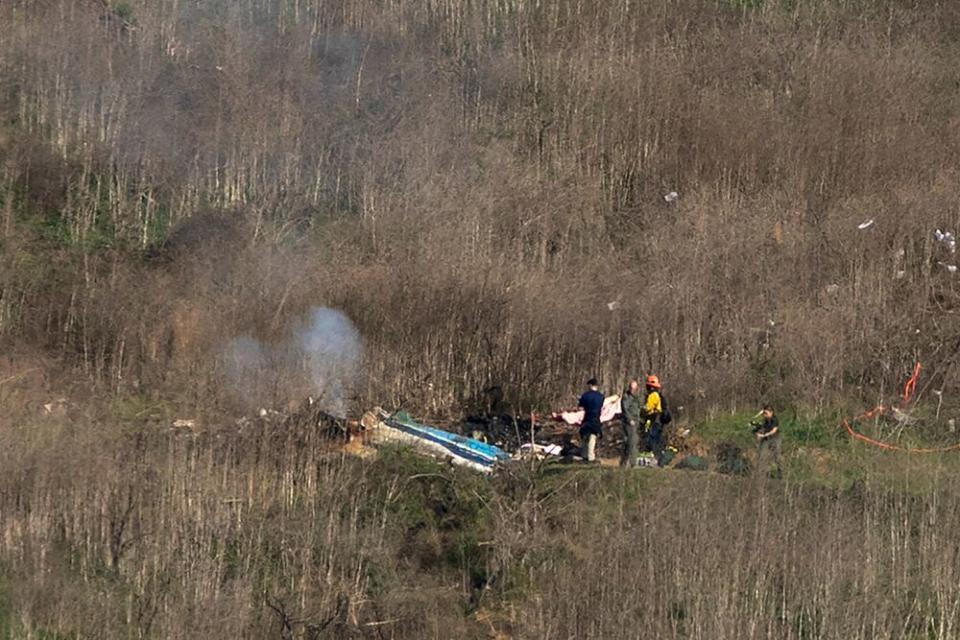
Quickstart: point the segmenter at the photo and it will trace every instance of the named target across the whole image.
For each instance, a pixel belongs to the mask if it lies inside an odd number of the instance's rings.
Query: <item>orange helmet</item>
[[[646,386],[655,388],[660,390],[661,384],[658,376],[654,375],[648,375],[646,379]]]

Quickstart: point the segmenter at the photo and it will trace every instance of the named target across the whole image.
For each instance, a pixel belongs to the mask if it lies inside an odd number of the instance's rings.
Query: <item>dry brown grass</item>
[[[489,481],[397,454],[370,463],[337,455],[310,427],[277,429],[257,424],[174,436],[154,430],[96,427],[77,417],[32,422],[29,429],[5,425],[0,498],[3,604],[0,625],[10,637],[195,638],[637,638],[947,638],[956,637],[960,620],[957,553],[960,509],[953,465],[912,465],[867,476],[845,489],[673,471],[632,474],[597,469],[554,472],[514,468]]]
[[[364,399],[401,402],[430,413],[457,413],[473,404],[484,387],[499,383],[518,410],[559,401],[593,371],[612,386],[638,370],[658,369],[684,399],[823,397],[893,383],[916,356],[931,361],[932,384],[955,389],[956,283],[936,262],[943,257],[928,237],[934,226],[957,227],[956,9],[949,4],[907,6],[902,3],[768,3],[751,11],[723,2],[408,3],[251,2],[186,8],[174,2],[129,3],[131,23],[93,2],[7,3],[3,8],[2,87],[14,134],[4,136],[2,190],[8,221],[4,226],[0,330],[5,338],[42,344],[117,387],[161,388],[174,378],[214,391],[220,384],[212,358],[225,334],[253,333],[268,340],[312,304],[337,305],[350,313],[366,338],[370,363]],[[196,236],[166,269],[130,258],[136,246],[161,256],[163,238]],[[188,222],[209,209],[224,211],[236,234]],[[682,194],[677,206],[666,207],[661,195],[675,188]],[[871,217],[876,228],[860,234],[854,227]]]

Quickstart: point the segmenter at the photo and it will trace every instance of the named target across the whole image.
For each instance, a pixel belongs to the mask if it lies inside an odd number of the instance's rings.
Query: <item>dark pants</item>
[[[781,439],[779,435],[759,440],[758,445],[758,470],[768,472],[771,464],[775,467],[777,475],[781,474],[780,456],[781,450]]]
[[[623,427],[625,438],[625,448],[623,456],[621,459],[621,466],[629,468],[637,466],[638,446],[638,434],[636,422],[623,422]]]
[[[647,442],[647,446],[657,459],[658,465],[660,465],[664,449],[663,432],[663,426],[658,422],[654,422],[648,429],[646,438]]]

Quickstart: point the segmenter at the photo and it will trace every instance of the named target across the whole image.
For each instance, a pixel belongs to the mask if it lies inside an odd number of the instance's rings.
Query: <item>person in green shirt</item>
[[[620,463],[622,467],[629,468],[637,466],[638,444],[638,430],[642,417],[641,412],[643,400],[640,395],[640,386],[638,380],[631,380],[621,396],[621,419],[625,437],[624,453]]]

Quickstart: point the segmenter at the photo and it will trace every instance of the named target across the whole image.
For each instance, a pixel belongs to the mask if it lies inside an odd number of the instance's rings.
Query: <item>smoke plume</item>
[[[260,404],[285,400],[296,400],[303,395],[310,395],[324,411],[338,417],[346,417],[349,396],[356,381],[362,358],[362,343],[360,335],[348,317],[341,311],[324,307],[313,307],[289,337],[277,344],[267,344],[248,336],[240,336],[230,341],[224,350],[227,373],[233,387],[243,400]]]

